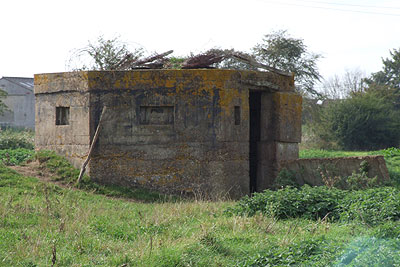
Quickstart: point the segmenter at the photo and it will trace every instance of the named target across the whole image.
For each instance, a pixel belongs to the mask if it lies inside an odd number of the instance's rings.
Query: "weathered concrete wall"
[[[37,150],[44,149],[53,150],[60,154],[69,158],[76,167],[80,167],[84,160],[88,152],[90,142],[89,119],[89,112],[90,96],[87,90],[87,77],[74,74],[62,73],[60,74],[47,74],[35,75],[35,94],[37,99],[35,112],[36,114],[35,140],[35,146]],[[69,125],[56,125],[56,107],[70,107]]]
[[[107,107],[97,144],[87,172],[93,180],[103,183],[145,187],[169,193],[197,193],[216,198],[226,196],[236,198],[250,193],[249,172],[249,93],[257,91],[262,93],[260,132],[262,136],[258,144],[258,190],[264,189],[272,183],[279,161],[297,158],[300,129],[297,119],[301,120],[301,98],[294,93],[294,78],[266,72],[223,70],[144,70],[119,72],[91,72],[35,75],[35,92],[37,99],[37,114],[36,149],[51,149],[70,158],[78,168],[88,152],[89,144],[98,124],[103,107]],[[70,125],[55,125],[55,107],[70,107]]]
[[[238,83],[240,78],[237,72],[193,70],[194,71],[165,71],[161,72],[147,71],[125,72],[113,74],[108,77],[102,73],[98,80],[97,73],[89,73],[89,79],[91,98],[92,131],[94,131],[102,106],[107,105],[107,112],[99,139],[98,149],[90,163],[90,176],[104,183],[114,183],[145,187],[167,192],[206,193],[210,196],[218,197],[229,193],[233,198],[249,193],[248,138],[248,90]],[[235,126],[234,110],[236,106],[240,107],[240,124]],[[104,78],[111,79],[105,83]]]
[[[343,178],[349,176],[354,172],[359,173],[360,165],[362,161],[368,161],[368,177],[372,178],[377,176],[380,181],[384,181],[389,179],[389,173],[383,156],[364,156],[362,157],[351,157],[329,158],[300,159],[283,162],[280,163],[280,169],[286,168],[287,169],[295,172],[296,176],[296,180],[300,185],[307,184],[317,186],[324,185],[322,180],[321,171],[326,175],[331,177],[340,176]]]
[[[292,92],[275,92],[273,93],[263,94],[262,98],[261,129],[261,134],[258,169],[258,176],[259,182],[257,191],[261,191],[272,186],[279,171],[279,164],[283,161],[298,159],[299,150],[298,145],[301,141],[301,125],[302,97]]]

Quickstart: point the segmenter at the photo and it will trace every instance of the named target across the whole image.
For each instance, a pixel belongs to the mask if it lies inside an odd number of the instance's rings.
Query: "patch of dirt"
[[[71,190],[83,190],[73,186],[72,184],[66,184],[61,182],[54,179],[54,175],[45,168],[42,167],[38,161],[32,161],[20,166],[6,166],[9,168],[14,170],[20,174],[24,176],[34,177],[45,183],[51,183],[63,188]],[[111,196],[103,195],[106,197],[111,199],[115,199],[122,200],[130,202],[145,203],[145,201],[140,200],[131,198],[123,197]]]
[[[57,186],[70,189],[74,189],[73,187],[63,183],[59,181],[54,180],[54,174],[53,174],[41,166],[39,162],[37,161],[33,161],[20,166],[7,166],[7,167],[16,171],[20,174],[24,176],[34,177],[38,179],[43,182],[56,184]]]

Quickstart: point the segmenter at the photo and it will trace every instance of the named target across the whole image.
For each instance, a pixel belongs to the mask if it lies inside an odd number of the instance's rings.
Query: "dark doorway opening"
[[[261,92],[250,92],[249,95],[250,124],[249,131],[250,131],[249,136],[249,165],[250,187],[250,193],[257,192],[257,175],[258,159],[259,161],[258,154],[258,144],[260,140],[261,130]]]

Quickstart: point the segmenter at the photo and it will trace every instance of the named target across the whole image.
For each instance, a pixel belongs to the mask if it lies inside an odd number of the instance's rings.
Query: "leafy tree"
[[[84,70],[113,70],[122,60],[128,56],[133,60],[138,59],[143,55],[143,48],[136,48],[133,52],[129,50],[126,44],[117,38],[110,39],[106,39],[105,40],[103,36],[99,36],[95,42],[89,42],[88,46],[77,50],[72,57],[71,61],[79,61],[83,60],[84,62],[81,67],[75,68],[73,69]],[[76,63],[81,65],[81,62]]]
[[[256,45],[253,49],[253,54],[259,62],[284,71],[292,72],[295,74],[296,88],[301,92],[308,93],[314,95],[319,95],[314,89],[314,85],[322,78],[317,68],[317,63],[321,56],[322,55],[309,52],[307,47],[304,43],[303,39],[297,39],[288,35],[286,31],[274,31],[270,34],[265,35],[262,43]]]
[[[394,50],[390,52],[391,58],[382,59],[383,66],[383,70],[372,74],[369,78],[365,79],[365,81],[370,89],[380,91],[380,96],[384,97],[390,101],[394,104],[394,108],[400,109],[400,50],[392,49]]]
[[[366,79],[367,84],[372,85],[370,84],[384,85],[388,86],[392,88],[400,89],[400,50],[392,49],[394,50],[390,52],[391,58],[382,59],[383,66],[383,70],[372,74],[370,78]]]

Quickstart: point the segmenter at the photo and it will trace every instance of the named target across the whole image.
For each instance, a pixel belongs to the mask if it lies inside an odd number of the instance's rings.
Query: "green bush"
[[[359,221],[369,225],[377,225],[385,222],[400,220],[400,189],[390,187],[374,188],[365,190],[351,191],[347,191],[323,186],[319,187],[312,187],[305,185],[299,189],[291,187],[284,188],[276,191],[267,190],[261,193],[256,193],[251,197],[245,197],[238,201],[236,205],[226,210],[227,214],[251,216],[259,213],[280,219],[294,218],[321,219],[326,216],[334,220],[339,220],[347,222],[354,221]]]
[[[34,133],[31,131],[25,131],[19,130],[8,129],[4,130],[0,130],[0,150],[7,149],[16,149],[21,148],[30,149],[34,149]]]
[[[393,108],[393,103],[379,93],[372,90],[364,93],[353,94],[350,98],[333,102],[322,111],[320,121],[316,130],[317,134],[323,139],[336,143],[343,149],[356,150],[365,150],[380,149],[399,145],[400,137],[400,114],[399,110]]]

